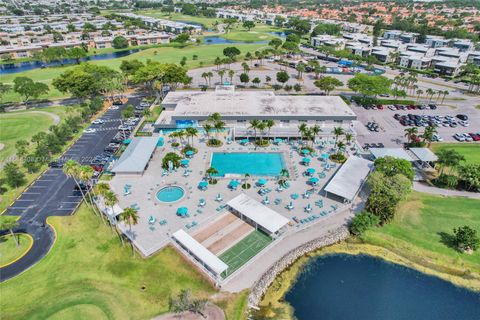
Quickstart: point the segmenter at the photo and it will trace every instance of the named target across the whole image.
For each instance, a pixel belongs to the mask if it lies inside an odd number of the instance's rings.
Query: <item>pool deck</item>
[[[214,185],[209,185],[205,191],[198,189],[198,184],[205,176],[205,172],[208,168],[212,152],[280,152],[284,155],[284,159],[290,174],[290,187],[280,192],[276,190],[278,183],[277,177],[262,177],[268,181],[265,187],[273,190],[267,194],[270,202],[267,206],[292,221],[284,234],[292,234],[311,225],[324,225],[330,218],[349,206],[324,196],[323,188],[338,169],[340,164],[325,172],[326,176],[320,180],[309,199],[304,199],[303,194],[308,190],[312,190],[312,186],[308,182],[310,177],[302,175],[307,167],[316,168],[315,176],[318,177],[317,173],[323,171],[322,165],[323,161],[317,159],[321,154],[330,150],[333,146],[333,139],[324,140],[326,145],[323,150],[317,150],[317,158],[311,157],[311,162],[308,167],[301,163],[303,156],[289,144],[272,145],[266,148],[256,148],[252,145],[242,146],[237,142],[226,144],[219,148],[209,148],[204,142],[204,137],[200,136],[194,140],[194,146],[199,151],[190,159],[189,168],[190,172],[189,176],[184,176],[185,169],[181,168],[167,175],[163,175],[164,171],[161,167],[161,161],[165,153],[175,151],[180,154],[178,150],[172,148],[168,137],[164,146],[157,149],[143,175],[133,175],[117,174],[110,182],[112,189],[118,194],[120,207],[124,208],[136,204],[139,208],[138,212],[140,217],[139,224],[129,227],[120,222],[119,227],[129,237],[144,256],[149,256],[170,243],[170,236],[179,229],[183,229],[191,234],[198,229],[216,218],[227,209],[219,209],[219,207],[243,192],[252,198],[261,201],[265,198],[258,193],[260,188],[254,184],[259,177],[251,177],[248,181],[253,187],[244,191],[240,186],[235,190],[228,189],[228,185],[232,177],[218,178],[218,183]],[[157,191],[167,185],[177,185],[185,189],[185,196],[177,202],[169,203],[162,203],[156,199]],[[323,210],[329,214],[305,223],[296,223],[292,218],[305,219],[314,214],[319,215]],[[177,217],[176,212],[178,207],[187,207],[190,216],[185,218]],[[125,184],[131,185],[131,194],[127,195],[123,194]],[[206,199],[206,204],[202,209],[198,206],[200,198]],[[285,207],[291,200],[294,206],[294,210],[289,210]],[[156,218],[155,224],[149,224],[148,219],[150,215]],[[323,208],[317,207],[314,203],[319,200],[323,200]],[[307,213],[304,209],[309,203],[313,211]],[[295,200],[291,199],[292,192],[300,196]],[[223,197],[222,201],[215,200],[218,193]],[[168,221],[164,226],[158,223],[162,220]],[[281,200],[280,204],[273,203],[277,198]],[[197,225],[187,229],[194,221]]]

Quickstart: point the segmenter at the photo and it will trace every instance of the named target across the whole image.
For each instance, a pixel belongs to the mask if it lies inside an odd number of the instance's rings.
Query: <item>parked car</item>
[[[84,133],[95,133],[96,131],[97,130],[92,128],[88,128],[84,130]]]
[[[93,121],[92,120],[92,124],[95,124],[93,125],[97,124],[101,124],[105,123],[105,121],[101,119],[97,119]]]
[[[64,165],[62,162],[58,161],[53,161],[51,162],[47,165],[51,168],[63,168],[63,164]]]
[[[147,101],[143,101],[141,102],[140,102],[139,106],[140,104],[140,106],[145,108],[146,107],[150,107],[150,103],[146,102]]]
[[[474,141],[472,137],[467,133],[463,133],[463,135],[465,139],[465,141],[470,142]]]
[[[464,114],[457,114],[456,117],[461,120],[466,121],[468,120],[468,116]]]
[[[457,133],[453,135],[453,138],[460,142],[464,142],[465,140],[465,138],[463,134]]]
[[[480,141],[480,132],[476,133],[470,133],[468,134],[472,137],[473,141]]]

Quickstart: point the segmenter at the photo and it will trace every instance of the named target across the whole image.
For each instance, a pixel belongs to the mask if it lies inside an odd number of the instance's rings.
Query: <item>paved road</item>
[[[31,250],[19,260],[12,264],[0,269],[0,283],[19,274],[31,267],[47,254],[54,242],[54,230],[45,222],[49,216],[65,216],[73,214],[82,199],[79,191],[74,190],[75,185],[74,181],[63,173],[62,169],[50,168],[39,177],[7,210],[6,215],[20,216],[18,232],[25,232],[31,235],[34,240]],[[106,122],[102,125],[96,125],[97,133],[83,134],[64,154],[65,159],[73,159],[83,164],[88,164],[92,158],[101,153],[116,133],[120,122],[120,110],[107,110],[101,118]],[[131,98],[128,103],[137,104],[141,98]]]
[[[480,193],[478,192],[472,192],[455,190],[445,189],[435,187],[419,182],[414,182],[413,185],[413,189],[420,192],[437,195],[450,196],[455,196],[468,198],[475,199],[480,199]]]

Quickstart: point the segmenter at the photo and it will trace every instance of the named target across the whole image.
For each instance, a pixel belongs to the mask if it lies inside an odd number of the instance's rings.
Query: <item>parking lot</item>
[[[426,108],[422,110],[417,108],[413,109],[398,110],[393,108],[391,109],[386,106],[381,110],[377,108],[368,110],[358,105],[352,104],[352,108],[357,115],[358,119],[355,124],[355,129],[358,135],[358,139],[361,144],[368,143],[381,143],[388,147],[395,147],[400,145],[406,141],[405,134],[405,129],[419,124],[418,129],[419,135],[423,132],[426,126],[431,122],[436,125],[439,137],[442,141],[449,142],[456,141],[454,135],[458,133],[471,133],[480,132],[480,110],[475,108],[475,102],[460,101],[454,104],[449,101],[449,105],[435,104],[437,109]],[[463,114],[468,116],[468,126],[462,126],[461,121],[456,115]],[[379,131],[370,130],[366,127],[369,122],[377,125]],[[402,125],[401,121],[402,117],[408,119],[412,118],[412,122]],[[456,122],[454,126],[445,126],[447,118],[451,122]]]
[[[27,254],[15,263],[3,268],[0,277],[0,281],[10,278],[20,273],[38,261],[47,253],[54,241],[54,232],[46,224],[47,216],[62,216],[71,215],[82,199],[79,191],[75,189],[75,182],[66,176],[61,168],[50,168],[33,182],[11,206],[7,208],[6,214],[20,216],[19,223],[19,229],[30,234],[34,240],[33,246]],[[95,156],[104,152],[104,148],[109,144],[111,139],[117,134],[120,123],[121,107],[117,109],[110,109],[103,114],[100,119],[104,120],[103,124],[90,126],[96,129],[94,133],[85,133],[62,155],[62,160],[74,159],[82,164],[89,164]],[[130,99],[127,103],[138,104],[142,98],[135,97]]]

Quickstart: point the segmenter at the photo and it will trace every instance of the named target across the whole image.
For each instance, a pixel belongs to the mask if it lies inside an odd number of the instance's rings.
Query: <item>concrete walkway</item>
[[[239,292],[247,288],[251,288],[256,281],[260,278],[263,273],[267,270],[277,261],[290,251],[310,241],[329,234],[332,231],[347,224],[354,214],[352,208],[346,208],[342,211],[340,211],[325,219],[320,221],[306,229],[288,235],[284,238],[273,242],[273,246],[263,251],[255,257],[236,274],[234,275],[223,284],[221,290],[232,292]]]
[[[423,183],[418,182],[414,182],[413,185],[413,189],[420,192],[437,195],[449,196],[453,196],[464,197],[474,199],[480,199],[480,193],[471,192],[454,190],[446,189],[439,188],[427,185]]]

